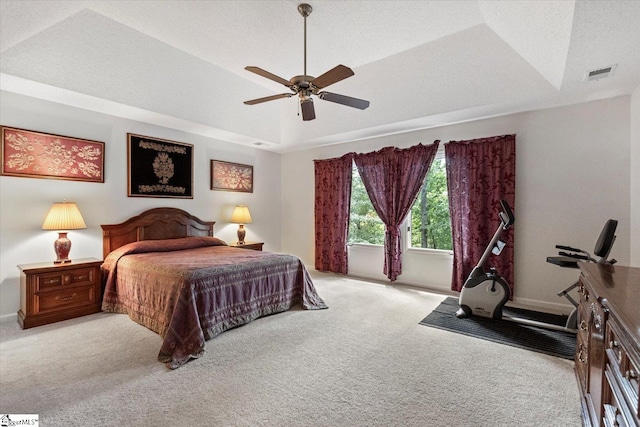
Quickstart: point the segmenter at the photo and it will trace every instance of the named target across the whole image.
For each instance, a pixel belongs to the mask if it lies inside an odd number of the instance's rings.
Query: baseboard
[[[17,322],[17,313],[13,313],[15,314],[8,314],[0,316],[0,323],[8,322],[13,321],[13,322]]]
[[[524,298],[516,298],[505,305],[511,307],[520,308],[554,314],[569,315],[575,306],[563,303],[565,299],[558,298],[561,302],[555,303]],[[437,294],[458,297],[459,293],[439,287],[425,285],[422,283],[412,283],[408,281],[404,281],[390,282],[360,275],[346,274],[345,277],[366,281],[372,283],[390,286],[398,286],[409,287],[414,289]],[[329,273],[339,275],[338,273]]]

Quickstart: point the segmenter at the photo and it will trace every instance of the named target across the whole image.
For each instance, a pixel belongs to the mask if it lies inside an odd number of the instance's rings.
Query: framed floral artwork
[[[127,153],[128,163],[128,197],[136,197],[183,198],[193,198],[193,145],[179,142],[128,133],[127,137],[128,149]]]
[[[8,176],[83,181],[104,183],[104,142],[95,141],[28,130],[1,126],[1,143],[0,147],[2,163],[1,174]]]
[[[243,192],[253,193],[253,166],[216,160],[211,160],[211,190]]]

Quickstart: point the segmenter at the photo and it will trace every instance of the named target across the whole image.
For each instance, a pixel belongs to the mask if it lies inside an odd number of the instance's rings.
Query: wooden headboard
[[[213,236],[215,222],[203,221],[181,209],[173,208],[155,208],[146,211],[119,224],[107,225],[101,225],[103,232],[103,257],[107,256],[110,252],[128,243],[145,240],[154,240],[196,236]]]

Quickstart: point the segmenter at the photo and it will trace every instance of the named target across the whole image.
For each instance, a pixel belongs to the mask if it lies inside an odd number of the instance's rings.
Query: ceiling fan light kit
[[[307,121],[315,119],[315,112],[311,95],[315,95],[320,99],[363,110],[369,107],[369,101],[320,90],[324,88],[354,75],[354,73],[350,68],[343,65],[338,65],[316,78],[307,75],[307,55],[306,18],[312,13],[312,7],[308,4],[298,4],[298,10],[304,19],[304,74],[295,76],[287,80],[255,66],[248,66],[244,69],[288,87],[292,93],[284,93],[251,100],[243,102],[247,105],[253,105],[265,102],[290,97],[297,94],[300,99],[300,104],[303,120]]]

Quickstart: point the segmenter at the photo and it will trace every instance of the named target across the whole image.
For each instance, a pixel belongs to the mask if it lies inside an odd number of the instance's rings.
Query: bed
[[[205,350],[205,342],[225,331],[264,316],[285,311],[297,305],[310,310],[328,308],[319,296],[303,263],[296,256],[228,247],[225,242],[214,237],[214,222],[203,221],[185,211],[174,208],[156,208],[144,212],[119,224],[101,226],[103,231],[103,254],[102,277],[104,290],[102,311],[127,314],[131,319],[159,334],[164,339],[157,358],[171,369],[176,369],[191,359],[201,357]]]

